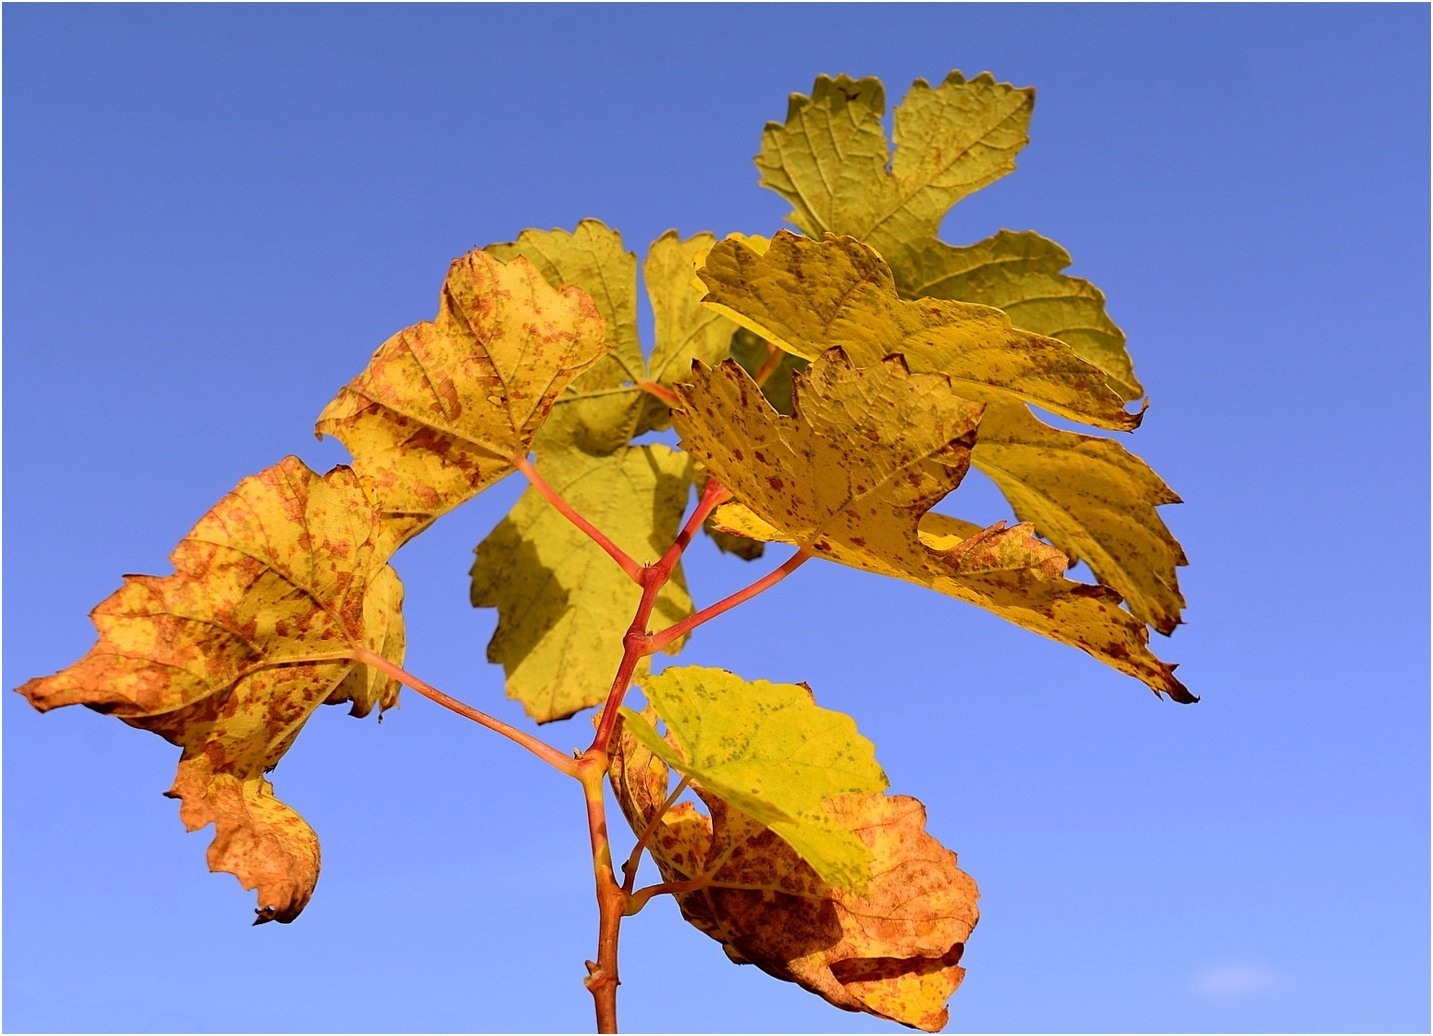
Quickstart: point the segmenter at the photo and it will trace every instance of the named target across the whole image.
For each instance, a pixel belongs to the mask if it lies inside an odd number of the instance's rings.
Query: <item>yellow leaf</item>
[[[939,299],[900,300],[890,269],[870,247],[850,237],[813,241],[782,230],[761,253],[733,239],[713,246],[698,274],[709,289],[705,302],[784,350],[810,360],[831,347],[841,347],[857,366],[869,366],[892,354],[902,354],[913,371],[940,371],[966,397],[979,400],[1025,400],[1067,417],[1106,428],[1129,431],[1138,425],[1139,415],[1125,412],[1122,397],[1110,388],[1102,370],[1084,360],[1061,341],[1014,328],[1005,312],[988,306]]]
[[[860,894],[828,883],[782,839],[721,796],[694,782],[710,816],[684,801],[660,813],[670,783],[667,767],[652,750],[626,731],[614,743],[610,778],[625,815],[635,833],[651,831],[647,846],[665,881],[693,883],[696,887],[675,895],[685,919],[720,943],[736,963],[753,963],[778,978],[797,983],[838,1007],[872,1014],[932,1032],[947,1023],[946,1003],[965,974],[958,963],[978,917],[976,884],[957,867],[956,856],[924,831],[925,811],[917,799],[873,793],[840,794],[821,804],[827,820],[858,839],[872,857],[871,881]]]
[[[1176,567],[1187,564],[1184,552],[1154,508],[1181,500],[1143,461],[1115,441],[1050,427],[1019,405],[991,404],[985,414],[972,462],[1004,491],[1018,518],[1028,522],[1073,559],[1085,559],[1098,579],[1120,593],[1135,616],[1166,635],[1179,624],[1184,601],[1178,586]]]
[[[645,366],[637,328],[636,283],[637,258],[623,248],[620,235],[595,219],[582,220],[573,231],[525,229],[515,241],[488,245],[483,251],[507,262],[519,256],[531,262],[551,286],[574,285],[585,291],[594,303],[605,324],[608,351],[587,371],[569,385],[559,399],[552,426],[539,436],[543,444],[566,445],[571,441],[590,453],[608,453],[627,445],[643,404],[636,383],[644,378]]]
[[[265,775],[288,749],[311,714],[322,704],[350,703],[356,717],[397,703],[397,684],[344,656],[356,649],[370,650],[396,663],[402,662],[401,584],[386,562],[389,546],[375,505],[354,472],[341,466],[321,477],[292,457],[242,482],[201,519],[170,556],[176,573],[162,577],[135,575],[91,613],[101,638],[80,661],[53,676],[31,680],[19,690],[40,710],[80,703],[162,736],[184,750],[170,795],[181,799],[181,818],[189,830],[216,824],[208,859],[211,870],[233,873],[245,888],[258,890],[259,920],[292,921],[308,902],[319,872],[319,849],[316,835],[295,811],[274,797]]]
[[[435,320],[410,326],[381,345],[366,368],[322,411],[316,429],[344,441],[359,471],[372,478],[396,542],[406,541],[441,515],[512,471],[515,458],[525,455],[564,387],[605,352],[602,322],[591,300],[577,287],[552,288],[525,258],[505,264],[477,249],[451,264]]]
[[[488,648],[488,660],[505,666],[508,696],[520,700],[529,714],[540,723],[563,718],[606,699],[616,668],[622,637],[631,622],[641,590],[608,555],[529,486],[513,510],[478,547],[472,571],[472,604],[499,609],[499,623]],[[542,475],[580,514],[599,518],[604,533],[638,562],[656,560],[670,546],[680,528],[691,485],[690,458],[659,444],[598,457],[576,451],[544,450],[539,456]],[[664,627],[685,618],[694,610],[679,566],[657,600],[653,619]],[[666,649],[675,654],[683,641],[676,641]]]
[[[1032,231],[1016,232],[1005,230],[971,246],[957,247],[933,240],[924,248],[903,250],[901,257],[904,267],[894,269],[903,294],[909,297],[929,296],[945,299],[962,299],[1003,309],[1017,326],[1062,340],[1084,359],[1105,370],[1110,383],[1126,401],[1138,399],[1145,393],[1134,373],[1123,332],[1106,313],[1104,294],[1087,280],[1062,274],[1072,259],[1062,247]]]
[[[757,164],[764,185],[773,188],[797,206],[791,220],[814,237],[828,230],[867,240],[884,253],[883,242],[932,238],[944,214],[955,202],[1013,170],[1015,153],[1029,140],[1026,134],[1035,92],[996,83],[988,73],[969,81],[954,71],[936,89],[919,79],[895,115],[896,152],[893,160],[881,121],[886,105],[880,80],[818,77],[810,98],[793,94],[785,124],[768,124]]]
[[[670,230],[653,243],[643,264],[643,278],[655,320],[655,341],[650,363],[644,363],[636,329],[637,312],[636,257],[623,249],[620,235],[597,220],[583,220],[574,232],[526,230],[513,242],[489,246],[485,251],[503,258],[522,256],[532,261],[552,285],[573,284],[592,296],[608,327],[612,352],[566,389],[557,406],[553,427],[541,439],[548,449],[573,446],[596,455],[616,451],[647,430],[665,428],[669,421],[667,405],[643,391],[639,383],[646,381],[667,387],[684,378],[693,358],[715,363],[726,356],[734,325],[701,304],[702,288],[695,278],[695,264],[715,243],[714,235],[703,233],[683,240]]]
[[[748,376],[734,363],[693,369],[692,384],[678,388],[683,405],[673,416],[684,446],[760,520],[760,525],[716,523],[733,534],[790,541],[810,553],[868,571],[909,580],[978,605],[1024,627],[1080,649],[1179,701],[1196,700],[1149,649],[1145,625],[1119,607],[1119,595],[1107,587],[1078,584],[1060,576],[1068,563],[1063,553],[1034,537],[1028,524],[1006,529],[1002,525],[934,547],[920,536],[930,508],[959,484],[966,470],[983,406],[960,398],[941,374],[911,374],[898,355],[872,367],[854,368],[840,350],[833,350],[796,375],[792,415],[772,411]],[[937,525],[943,536],[953,527]]]
[[[986,73],[969,81],[955,71],[936,88],[919,80],[895,111],[894,157],[884,132],[885,96],[879,80],[818,79],[810,98],[795,95],[785,124],[769,124],[757,162],[763,183],[796,205],[790,220],[814,238],[828,232],[856,236],[877,250],[889,263],[904,296],[958,299],[1005,309],[1021,328],[1063,339],[1085,359],[1102,367],[1127,401],[1144,394],[1132,371],[1122,331],[1104,314],[1102,294],[1086,281],[1061,274],[1071,261],[1061,247],[1035,234],[1002,232],[973,246],[956,247],[937,240],[941,223],[954,203],[1014,169],[1016,154],[1025,144],[1035,93],[996,82]]]
[[[666,725],[670,744],[639,713],[623,708],[624,730],[669,766],[690,777],[707,792],[729,802],[774,831],[827,883],[857,892],[870,880],[870,854],[850,831],[833,822],[822,804],[828,797],[854,792],[881,791],[887,783],[870,742],[859,734],[851,717],[815,706],[807,686],[744,680],[724,670],[680,666],[640,680],[651,709]]]
[[[889,269],[871,249],[847,237],[813,242],[782,231],[761,254],[730,240],[714,246],[699,274],[712,290],[708,302],[794,355],[811,358],[828,346],[841,346],[858,365],[871,365],[890,353],[901,353],[912,371],[948,374],[959,393],[988,403],[971,461],[1003,490],[1019,519],[1028,521],[1072,559],[1086,559],[1099,580],[1125,597],[1133,614],[1166,634],[1177,625],[1183,604],[1175,571],[1186,559],[1155,509],[1179,499],[1142,461],[1114,442],[1052,428],[1030,415],[1021,400],[1105,428],[1132,428],[1140,417],[1128,414],[1101,372],[1058,341],[1016,330],[999,310],[934,299],[898,301]]]

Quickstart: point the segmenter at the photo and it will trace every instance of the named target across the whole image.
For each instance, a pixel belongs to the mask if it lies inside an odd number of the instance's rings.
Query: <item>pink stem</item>
[[[799,550],[778,568],[741,590],[648,638],[648,653],[656,652],[698,626],[748,600],[779,582],[801,565],[811,556],[803,550]]]
[[[642,583],[642,567],[561,497],[538,473],[531,463],[524,456],[513,460],[516,468],[524,474],[535,489],[541,494],[564,516],[587,535],[613,559],[634,582]]]
[[[575,760],[542,741],[524,732],[473,708],[436,689],[380,655],[366,649],[358,648],[351,654],[352,659],[375,669],[450,710],[512,740],[564,774],[575,778],[579,776]]]

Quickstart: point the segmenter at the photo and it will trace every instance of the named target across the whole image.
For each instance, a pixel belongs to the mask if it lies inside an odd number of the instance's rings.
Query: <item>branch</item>
[[[667,812],[675,805],[676,801],[689,785],[691,779],[689,775],[685,775],[656,811],[644,829],[622,869],[624,875],[623,890],[630,895],[634,886],[641,855]]]
[[[380,655],[363,648],[355,648],[350,656],[353,660],[372,667],[444,707],[512,740],[567,776],[579,777],[575,760],[542,741],[524,732],[473,708],[436,689]]]
[[[654,382],[645,380],[637,382],[637,387],[660,400],[671,408],[680,405],[680,400],[676,393],[666,387]]]
[[[514,458],[514,464],[528,479],[532,486],[548,500],[557,510],[609,554],[632,580],[641,584],[642,567],[561,497],[538,473],[525,456]]]
[[[769,341],[765,343],[768,351],[768,355],[762,366],[753,378],[758,387],[764,387],[767,381],[779,368],[785,357],[785,352]]]
[[[648,653],[654,653],[686,634],[696,627],[748,600],[779,582],[812,556],[799,548],[789,559],[778,568],[743,589],[647,638]]]

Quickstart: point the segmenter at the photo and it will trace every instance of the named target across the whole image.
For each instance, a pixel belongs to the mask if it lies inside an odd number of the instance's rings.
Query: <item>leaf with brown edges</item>
[[[340,466],[321,477],[292,457],[242,482],[205,515],[172,553],[173,576],[133,575],[91,613],[101,638],[80,661],[57,674],[29,681],[19,690],[40,711],[78,703],[158,734],[184,750],[170,796],[181,799],[181,818],[189,831],[215,824],[208,860],[211,870],[233,873],[245,888],[258,890],[258,922],[293,920],[308,902],[319,873],[318,837],[298,813],[276,798],[266,776],[292,744],[306,721],[321,704],[349,704],[355,717],[395,705],[398,685],[347,656],[361,648],[401,664],[404,644],[401,583],[387,563],[389,546],[376,506],[354,471]]]
[[[875,793],[839,795],[824,803],[828,822],[851,833],[872,855],[872,879],[860,893],[827,884],[785,841],[720,796],[691,782],[710,814],[704,815],[689,801],[662,810],[671,780],[666,764],[626,731],[614,743],[610,774],[622,810],[635,833],[651,832],[647,846],[665,881],[688,883],[675,896],[685,919],[720,943],[733,962],[755,964],[773,976],[798,984],[843,1010],[864,1012],[928,1031],[942,1029],[948,1018],[946,1003],[965,976],[958,962],[978,917],[976,883],[957,866],[957,858],[924,830],[925,808],[913,798]]]

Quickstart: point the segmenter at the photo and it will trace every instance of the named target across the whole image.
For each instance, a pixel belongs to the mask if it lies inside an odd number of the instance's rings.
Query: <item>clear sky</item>
[[[956,68],[1038,88],[1032,137],[1015,173],[960,205],[943,227],[951,243],[1029,227],[1064,244],[1124,328],[1152,406],[1131,443],[1187,501],[1163,512],[1187,551],[1187,624],[1155,645],[1203,702],[1178,707],[1082,655],[920,589],[813,562],[772,592],[699,631],[682,661],[811,685],[822,704],[852,713],[875,744],[895,790],[926,801],[931,828],[982,886],[982,915],[952,1007],[952,1031],[1426,1031],[1429,1020],[1428,322],[1429,12],[1425,5],[93,6],[4,7],[4,686],[69,665],[94,639],[86,614],[130,572],[168,573],[167,554],[202,512],[243,477],[295,451],[320,470],[346,459],[340,444],[312,439],[315,415],[390,333],[432,315],[447,262],[472,247],[597,216],[640,251],[663,230],[772,233],[788,210],[751,166],[762,126],[821,73],[881,76],[891,96]],[[312,905],[294,925],[249,926],[254,897],[203,866],[207,834],[184,835],[168,788],[178,750],[83,708],[42,715],[4,695],[4,1027],[9,1031],[585,1031],[592,1003],[579,983],[596,931],[579,795],[517,749],[414,696],[379,723],[322,709],[274,774],[277,789],[320,833],[325,869]],[[662,900],[623,926],[622,1022],[628,1030],[897,1032],[742,967]],[[483,652],[494,618],[466,604],[471,551],[518,494],[515,477],[444,520],[395,559],[408,592],[409,669],[478,706],[519,722]],[[695,548],[689,574],[698,602],[709,602],[761,571]],[[545,731],[563,749],[587,743],[581,719]]]

